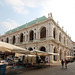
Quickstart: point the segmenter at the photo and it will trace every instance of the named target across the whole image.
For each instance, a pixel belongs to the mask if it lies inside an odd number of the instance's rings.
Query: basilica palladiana
[[[0,36],[0,41],[6,42],[12,44],[26,49],[31,51],[34,50],[38,50],[48,52],[57,53],[60,55],[52,55],[49,57],[48,58],[49,60],[54,61],[58,61],[65,58],[65,56],[71,55],[72,47],[72,41],[70,36],[68,35],[67,34],[63,29],[63,28],[60,27],[57,21],[57,23],[56,23],[53,18],[52,13],[50,13],[49,15],[48,13],[48,18],[44,16],[37,18],[36,19],[25,24],[11,30],[7,31],[4,35]]]

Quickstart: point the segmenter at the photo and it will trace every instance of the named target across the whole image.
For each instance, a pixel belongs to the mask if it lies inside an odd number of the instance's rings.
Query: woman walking
[[[64,63],[65,61],[65,69],[67,69],[67,63],[68,63],[66,59],[65,59]]]

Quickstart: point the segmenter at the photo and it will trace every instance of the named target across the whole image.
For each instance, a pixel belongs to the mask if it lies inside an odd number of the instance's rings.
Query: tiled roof
[[[39,22],[47,18],[44,16],[43,16],[39,18],[29,22],[25,24],[18,27],[18,29],[21,29],[24,28],[27,24],[28,26],[36,23],[37,22]],[[6,32],[5,34],[10,34],[8,33],[13,32],[17,30],[17,28],[15,28],[11,30]]]

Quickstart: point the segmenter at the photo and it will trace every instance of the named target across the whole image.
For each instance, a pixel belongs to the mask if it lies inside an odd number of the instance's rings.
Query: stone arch
[[[53,31],[53,38],[56,39],[56,28],[54,28]]]
[[[30,47],[28,50],[31,51],[34,49]]]
[[[34,40],[34,31],[32,29],[29,34],[29,39],[30,41]]]
[[[9,38],[7,36],[6,41],[8,44],[9,42]]]
[[[41,48],[40,46],[40,51],[42,51],[46,52],[46,49],[43,45]],[[41,58],[41,60],[45,61],[45,56],[40,56]]]
[[[56,47],[54,47],[54,49],[53,53],[58,53]],[[57,55],[54,55],[53,59],[54,57],[54,61],[57,61]]]
[[[17,43],[16,42],[16,39],[14,35],[13,37],[13,44]]]
[[[23,33],[21,33],[20,36],[20,42],[23,42]]]
[[[45,38],[46,38],[46,27],[42,27],[40,30],[40,39]]]
[[[40,46],[40,51],[42,51],[46,52],[46,49],[43,45],[41,48]]]

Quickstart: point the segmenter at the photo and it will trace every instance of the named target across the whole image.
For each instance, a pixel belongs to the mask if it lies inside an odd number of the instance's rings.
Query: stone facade
[[[72,56],[75,56],[75,42],[73,42],[73,45]]]
[[[60,60],[65,58],[66,55],[70,55],[71,54],[72,46],[72,41],[70,37],[64,32],[62,28],[60,28],[60,26],[54,21],[51,12],[49,15],[48,13],[48,18],[47,18],[43,20],[30,25],[26,25],[26,26],[20,29],[17,28],[17,30],[12,32],[11,31],[10,29],[10,33],[2,35],[0,38],[0,40],[8,43],[13,44],[17,46],[22,47],[28,50],[35,50],[35,49],[48,52],[59,53],[59,56],[57,56],[53,55],[49,57],[49,62],[50,60],[55,61]],[[38,20],[38,17],[37,19]]]

